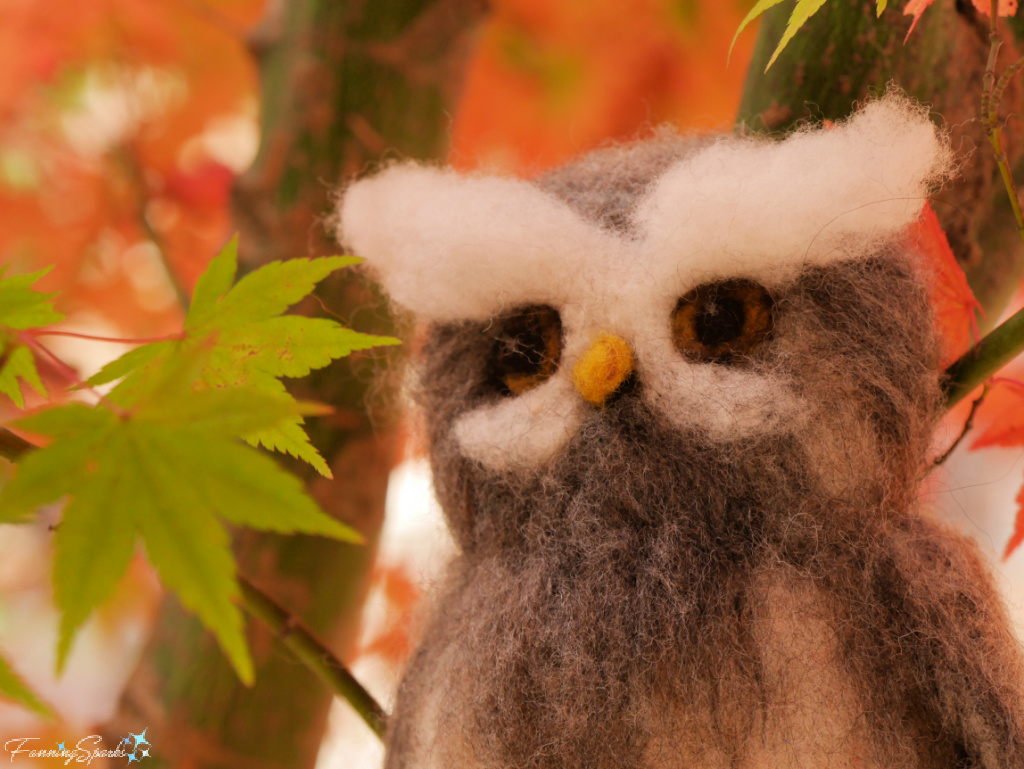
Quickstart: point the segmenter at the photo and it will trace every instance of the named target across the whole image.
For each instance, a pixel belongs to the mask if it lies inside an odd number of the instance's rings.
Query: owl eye
[[[537,305],[519,308],[498,320],[491,330],[495,335],[489,366],[491,378],[505,395],[518,395],[538,386],[551,377],[556,371],[561,357],[562,331],[560,317],[557,311],[550,307]]]
[[[730,364],[750,355],[771,336],[774,323],[774,301],[764,287],[752,281],[738,279],[702,285],[684,295],[678,302],[672,316],[672,329],[675,345],[685,357],[697,361]]]

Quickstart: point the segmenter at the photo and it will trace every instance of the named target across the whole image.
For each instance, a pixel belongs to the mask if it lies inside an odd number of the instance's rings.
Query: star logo
[[[141,745],[148,745],[150,744],[145,735],[148,730],[148,726],[142,733],[138,734],[130,734],[131,739],[134,740],[134,748],[132,749],[136,749]]]
[[[130,733],[128,737],[123,738],[121,742],[127,755],[129,764],[133,762],[140,761],[144,758],[151,757],[148,748],[141,746],[147,746],[151,745],[146,736],[148,727],[138,734]]]

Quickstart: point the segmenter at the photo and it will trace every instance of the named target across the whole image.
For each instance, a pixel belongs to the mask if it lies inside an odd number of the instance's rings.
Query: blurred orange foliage
[[[669,122],[684,130],[728,129],[734,120],[755,36],[753,29],[740,36],[729,64],[726,58],[731,38],[750,5],[749,0],[638,0],[628,4],[613,0],[492,0],[492,13],[483,30],[478,50],[469,65],[463,98],[456,112],[452,129],[452,164],[529,175],[605,142],[633,137],[645,127]]]
[[[58,266],[39,287],[61,292],[61,308],[69,313],[97,312],[116,325],[143,336],[172,330],[180,322],[181,308],[170,288],[176,284],[184,294],[230,232],[227,203],[233,172],[211,141],[211,133],[255,112],[257,89],[255,66],[244,44],[244,35],[262,16],[265,0],[90,0],[86,2],[47,2],[11,0],[0,5],[0,261],[22,271],[53,263]]]

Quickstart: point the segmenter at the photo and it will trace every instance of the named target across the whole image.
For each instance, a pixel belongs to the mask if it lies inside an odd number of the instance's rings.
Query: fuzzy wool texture
[[[543,464],[564,448],[588,406],[571,396],[572,369],[596,339],[611,331],[632,344],[648,401],[684,429],[697,423],[726,440],[797,424],[807,411],[785,379],[733,368],[693,365],[679,358],[665,323],[679,297],[703,283],[730,278],[749,278],[769,287],[781,285],[809,267],[861,256],[894,241],[919,214],[930,183],[951,170],[952,154],[922,108],[893,93],[829,130],[805,130],[778,142],[745,138],[695,143],[670,134],[631,149],[597,153],[577,167],[577,173],[531,183],[508,179],[472,176],[405,163],[350,186],[341,201],[339,237],[370,263],[396,302],[429,321],[484,320],[529,302],[558,308],[564,328],[563,364],[553,380],[520,400],[492,405],[465,417],[455,428],[467,453],[496,471]]]
[[[376,264],[395,300],[433,321],[418,364],[418,389],[438,495],[460,551],[433,606],[432,619],[403,679],[388,736],[387,769],[823,769],[1007,769],[1024,765],[1024,655],[976,547],[918,510],[918,489],[941,402],[939,352],[921,266],[900,248],[900,233],[916,216],[929,183],[950,167],[949,152],[920,109],[891,94],[832,130],[806,130],[782,142],[686,140],[664,134],[649,142],[601,151],[528,184],[402,166],[353,186],[340,215],[350,246]],[[775,329],[756,353],[730,365],[686,360],[672,347],[668,324],[674,301],[697,283],[740,277],[769,286],[775,305]],[[563,345],[559,368],[545,383],[517,397],[497,388],[488,366],[505,318],[522,304],[547,303],[561,314]],[[636,353],[635,375],[603,407],[587,405],[571,385],[571,366],[602,331],[623,337]],[[771,184],[789,161],[795,174],[847,174],[844,183],[798,189],[746,187],[747,177]],[[669,202],[708,212],[696,235],[670,219]],[[614,269],[594,245],[616,243]],[[355,237],[357,210],[377,218]],[[679,260],[676,270],[661,270],[653,254]],[[754,216],[770,249],[744,219]],[[425,296],[419,308],[409,286]]]

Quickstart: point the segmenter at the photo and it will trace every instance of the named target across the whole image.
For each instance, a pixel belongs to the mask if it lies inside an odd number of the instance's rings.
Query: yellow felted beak
[[[602,406],[607,398],[629,377],[633,369],[633,353],[628,343],[620,337],[608,333],[597,338],[573,368],[573,382],[580,395],[589,402],[597,406]]]

